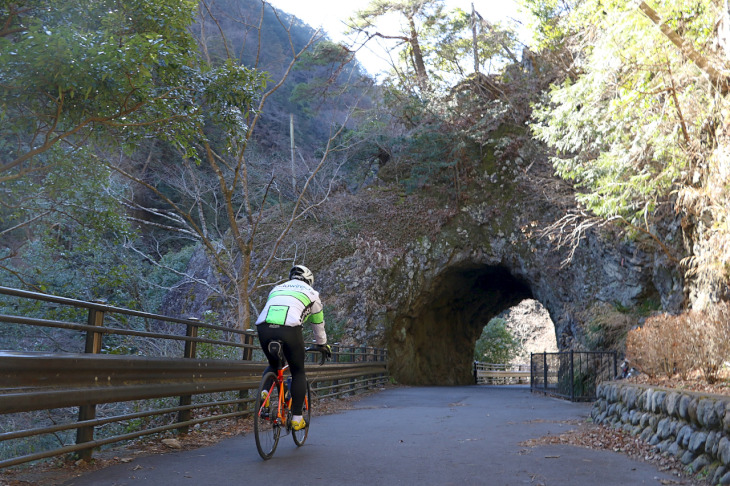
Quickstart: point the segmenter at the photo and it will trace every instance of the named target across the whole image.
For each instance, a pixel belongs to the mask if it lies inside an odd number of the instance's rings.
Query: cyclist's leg
[[[292,399],[292,415],[302,415],[302,409],[307,387],[304,365],[305,357],[305,353],[302,326],[286,327],[286,337],[283,341],[284,355],[289,365],[289,369],[292,377],[291,389]]]
[[[307,387],[306,396],[303,407],[302,412],[302,417],[305,424],[304,428],[294,429],[292,434],[294,442],[298,446],[302,446],[305,442],[308,435],[309,425],[311,417],[311,390],[308,383]]]
[[[269,372],[275,372],[283,366],[279,357],[279,356],[271,354],[268,348],[269,343],[273,340],[282,339],[282,334],[281,329],[285,326],[275,326],[264,323],[256,326],[259,338],[260,345],[267,358],[269,365],[263,372],[262,376],[264,376]],[[266,388],[271,387],[271,382],[266,383]]]

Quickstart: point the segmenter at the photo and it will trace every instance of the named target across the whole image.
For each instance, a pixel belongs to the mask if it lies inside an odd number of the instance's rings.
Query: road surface
[[[677,478],[658,471],[653,465],[634,461],[622,454],[564,445],[526,446],[522,442],[552,434],[557,435],[572,429],[589,417],[590,404],[575,403],[531,393],[527,387],[468,386],[464,387],[397,387],[375,393],[355,403],[354,408],[341,413],[323,416],[314,416],[308,440],[303,447],[297,448],[290,437],[282,437],[273,459],[264,462],[257,453],[253,433],[225,440],[211,447],[137,458],[129,463],[116,465],[66,481],[65,486],[127,486],[148,485],[201,486],[266,484],[271,485],[480,485],[511,486],[515,485],[608,486],[679,484]]]

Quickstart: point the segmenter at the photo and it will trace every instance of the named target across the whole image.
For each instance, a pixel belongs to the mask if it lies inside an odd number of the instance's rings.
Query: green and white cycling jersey
[[[267,323],[271,325],[299,326],[306,322],[311,324],[314,334],[316,344],[326,344],[327,340],[324,324],[323,307],[318,292],[306,283],[299,280],[294,279],[273,288],[268,297],[266,305],[256,320],[256,325]]]

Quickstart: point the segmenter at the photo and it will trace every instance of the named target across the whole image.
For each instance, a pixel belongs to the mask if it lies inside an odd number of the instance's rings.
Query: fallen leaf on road
[[[180,449],[182,448],[182,445],[180,441],[176,439],[170,438],[166,438],[168,439],[163,439],[161,442],[169,448]]]

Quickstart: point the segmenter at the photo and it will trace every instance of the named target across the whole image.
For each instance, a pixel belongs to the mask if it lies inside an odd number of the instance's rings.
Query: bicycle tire
[[[309,382],[307,381],[306,395],[303,407],[302,414],[306,424],[304,428],[297,431],[293,431],[292,437],[294,441],[297,446],[302,446],[306,440],[308,435],[308,431],[310,426],[311,412],[312,401],[311,400],[311,390]]]
[[[271,459],[277,447],[280,436],[282,425],[277,421],[279,401],[279,387],[276,383],[277,374],[268,371],[263,377],[260,385],[257,390],[254,412],[254,432],[257,449],[261,457],[265,460]],[[264,405],[261,394],[262,390],[270,390],[268,407],[264,407]],[[276,386],[265,388],[266,382],[276,384]]]

